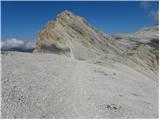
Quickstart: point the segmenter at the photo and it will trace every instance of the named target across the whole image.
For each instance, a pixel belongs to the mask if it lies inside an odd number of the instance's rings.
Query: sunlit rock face
[[[50,53],[58,54],[64,56],[81,60],[87,60],[96,58],[97,59],[105,59],[105,58],[114,60],[128,65],[132,67],[137,67],[137,65],[142,67],[145,69],[149,69],[157,73],[158,71],[158,59],[159,55],[158,51],[159,43],[159,37],[158,33],[159,31],[158,24],[150,28],[144,28],[134,33],[128,33],[110,36],[98,30],[89,24],[84,18],[75,15],[71,12],[66,10],[61,13],[57,17],[55,21],[49,21],[44,29],[38,34],[36,48],[33,52]]]
[[[114,44],[117,48],[122,50],[124,55],[125,56],[140,65],[144,67],[149,68],[154,71],[158,71],[159,47],[159,27],[160,26],[156,25],[150,28],[144,28],[134,33],[129,33],[117,35],[113,36],[114,39],[116,39],[114,43]]]
[[[93,27],[85,20],[82,17],[76,16],[72,13],[68,11],[65,11],[58,15],[56,20],[54,21],[49,21],[47,24],[46,28],[40,32],[37,39],[37,43],[35,51],[40,52],[46,52],[60,54],[78,59],[86,59],[94,57],[103,53],[105,48],[107,48],[107,44],[106,44],[110,39],[110,37],[104,33],[97,30]]]

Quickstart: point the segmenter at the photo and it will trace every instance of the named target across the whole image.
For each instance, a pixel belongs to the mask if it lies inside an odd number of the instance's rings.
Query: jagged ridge
[[[41,52],[49,52],[53,53],[62,54],[69,57],[73,57],[77,59],[87,59],[94,56],[102,54],[104,50],[104,48],[108,48],[106,46],[107,40],[110,40],[110,37],[104,33],[101,32],[97,30],[93,27],[85,20],[82,18],[78,16],[76,16],[72,13],[68,11],[65,11],[58,15],[56,21],[49,21],[45,29],[40,32],[38,36],[36,50],[34,51]]]
[[[66,10],[65,11],[58,15],[55,21],[49,21],[47,24],[46,28],[40,32],[37,39],[37,43],[36,47],[35,52],[45,52],[54,53],[81,60],[85,60],[92,59],[102,56],[110,56],[106,58],[111,59],[110,54],[114,55],[115,57],[114,59],[120,62],[125,64],[125,63],[131,66],[135,66],[135,64],[139,65],[143,67],[148,68],[154,71],[158,71],[158,56],[159,58],[158,49],[159,40],[158,35],[158,26],[154,26],[153,28],[146,28],[139,31],[135,33],[132,33],[117,35],[111,37],[108,35],[98,30],[90,25],[84,18],[75,15],[71,12]],[[128,60],[133,62],[131,62],[127,63]],[[123,58],[124,59],[120,59],[119,56]],[[130,63],[134,63],[134,65],[132,64]]]

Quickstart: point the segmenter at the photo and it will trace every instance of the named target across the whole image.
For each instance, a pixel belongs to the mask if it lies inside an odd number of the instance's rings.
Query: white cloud
[[[150,1],[141,1],[140,4],[141,7],[147,11],[149,16],[152,17],[153,17],[153,18],[156,22],[159,21],[159,10],[156,11],[152,9],[151,5],[152,7],[152,5]]]
[[[18,40],[14,38],[6,40],[5,41],[1,41],[1,50],[7,50],[14,49],[27,50],[35,48],[35,44],[36,43],[27,41],[19,40]]]

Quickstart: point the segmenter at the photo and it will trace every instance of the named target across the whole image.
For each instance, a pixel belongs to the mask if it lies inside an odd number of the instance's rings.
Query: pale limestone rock
[[[58,15],[55,21],[49,21],[46,26],[46,28],[41,31],[38,36],[37,41],[35,52],[44,52],[58,54],[72,58],[83,60],[96,60],[103,59],[103,62],[109,60],[109,59],[117,61],[139,70],[142,71],[140,67],[144,69],[148,69],[158,74],[158,58],[159,56],[158,51],[159,37],[158,32],[159,30],[157,25],[153,27],[149,28],[144,28],[134,33],[128,33],[117,35],[111,37],[93,27],[83,18],[75,15],[71,12],[66,10]]]
[[[142,29],[137,32],[133,33],[129,33],[117,35],[113,36],[114,39],[116,39],[114,43],[114,46],[118,47],[116,48],[122,50],[124,55],[126,55],[126,57],[131,59],[133,61],[137,63],[137,64],[142,66],[146,68],[150,68],[152,70],[156,72],[158,72],[158,68],[159,48],[159,26],[157,25],[150,28],[146,28]]]
[[[85,20],[82,18],[78,16],[76,16],[72,13],[68,11],[63,12],[57,16],[57,18],[55,22],[51,21],[47,24],[46,28],[40,32],[37,39],[37,43],[35,51],[38,52],[48,52],[52,53],[61,54],[69,57],[73,57],[77,59],[88,59],[102,54],[106,50],[110,51],[107,47],[107,42],[105,41],[110,41],[110,37],[104,33],[97,30],[93,27]]]

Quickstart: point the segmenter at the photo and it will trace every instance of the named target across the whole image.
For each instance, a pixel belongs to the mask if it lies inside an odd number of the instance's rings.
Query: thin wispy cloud
[[[147,14],[151,17],[153,17],[153,18],[157,23],[159,20],[159,10],[157,10],[157,11],[152,9],[151,7],[152,5],[150,1],[141,1],[140,4],[141,7],[149,13]]]

